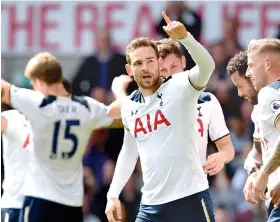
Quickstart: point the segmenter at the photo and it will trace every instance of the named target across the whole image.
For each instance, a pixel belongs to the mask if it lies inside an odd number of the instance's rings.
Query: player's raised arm
[[[192,57],[196,65],[192,70],[191,68],[190,77],[190,81],[193,86],[198,90],[204,89],[215,67],[215,64],[213,59],[206,49],[198,42],[194,38],[186,29],[183,24],[177,21],[171,21],[164,11],[162,15],[167,25],[163,27],[166,33],[172,38],[177,40],[181,42],[188,51]]]
[[[6,130],[7,126],[7,120],[2,114],[1,117],[1,133],[2,133]]]
[[[123,99],[127,96],[126,91],[129,85],[133,80],[130,76],[124,74],[117,77],[115,77],[112,83],[111,89],[116,100],[108,106],[107,110],[107,114],[111,117],[115,119],[121,118],[121,108]]]
[[[10,105],[10,92],[11,84],[8,82],[2,79],[1,80],[1,96],[2,102],[6,104],[6,105]]]
[[[131,135],[127,129],[123,129],[125,130],[124,136],[124,140],[122,148],[118,158],[113,178],[110,188],[107,195],[108,202],[106,208],[106,214],[109,221],[117,221],[121,220],[121,213],[120,202],[118,199],[121,192],[123,188],[129,179],[133,172],[137,163],[138,155],[137,145],[135,139]]]
[[[23,114],[31,121],[36,115],[36,110],[38,110],[41,103],[42,103],[44,96],[41,92],[37,92],[32,90],[27,89],[14,86],[4,80],[1,80],[2,95],[2,102],[18,110]]]

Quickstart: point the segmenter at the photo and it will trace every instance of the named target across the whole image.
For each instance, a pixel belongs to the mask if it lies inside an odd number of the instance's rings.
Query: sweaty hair
[[[49,53],[45,52],[44,53],[40,53],[31,58],[28,63],[25,70],[25,76],[30,79],[39,79],[43,81],[47,84],[50,85],[56,83],[63,82],[62,69],[60,62],[57,60],[58,59]]]
[[[280,54],[280,39],[272,38],[262,38],[264,39],[252,40],[251,40],[249,44],[248,49],[247,51],[250,52],[254,51],[261,52],[268,52],[266,51],[276,52]]]
[[[164,59],[165,58],[169,55],[171,54],[175,54],[178,58],[182,58],[183,55],[180,44],[176,41],[173,40],[169,38],[165,38],[158,41],[156,41],[157,47],[158,48],[159,56]]]
[[[159,55],[157,47],[155,41],[149,38],[144,37],[140,37],[140,38],[135,39],[132,41],[130,43],[126,48],[126,59],[128,64],[132,64],[131,63],[130,53],[135,50],[141,47],[152,47],[154,50],[157,58],[159,58]]]
[[[232,58],[230,60],[228,63],[227,67],[227,71],[229,75],[231,75],[236,72],[240,73],[238,74],[245,77],[246,72],[247,68],[247,52],[245,51],[241,51]]]

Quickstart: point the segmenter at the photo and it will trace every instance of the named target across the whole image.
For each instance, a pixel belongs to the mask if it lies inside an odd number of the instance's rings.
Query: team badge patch
[[[274,112],[278,111],[280,108],[280,102],[278,99],[277,101],[273,101],[271,104],[271,110]]]

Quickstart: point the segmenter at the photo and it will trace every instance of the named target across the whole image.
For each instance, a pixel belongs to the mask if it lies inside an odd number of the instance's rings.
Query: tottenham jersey
[[[216,97],[212,94],[208,92],[202,92],[198,99],[197,108],[197,123],[196,123],[198,135],[198,145],[200,152],[200,158],[202,163],[206,163],[206,154],[208,142],[208,134],[212,142],[214,142],[228,135],[229,135],[229,131],[226,125],[223,113],[221,106]]]
[[[204,190],[208,188],[208,182],[203,171],[196,139],[197,137],[197,111],[196,107],[198,98],[201,92],[196,90],[189,81],[187,72],[172,75],[166,79],[156,92],[152,95],[147,97],[143,97],[140,91],[136,91],[128,102],[123,103],[121,111],[124,124],[136,141],[142,168],[144,185],[142,189],[142,203],[150,205],[161,204],[185,197]]]
[[[260,135],[262,147],[262,159],[264,164],[266,164],[273,154],[275,146],[277,139],[280,135],[280,131],[276,127],[276,122],[279,121],[280,115],[280,80],[279,80],[261,89],[258,95],[258,100],[259,104],[258,105],[259,109],[258,116],[258,123],[260,130]],[[280,167],[269,177],[268,188],[270,189],[274,188],[280,181]]]
[[[102,104],[91,98],[87,97],[80,97],[72,96],[71,98],[50,96],[46,97],[41,93],[25,89],[21,89],[13,86],[11,88],[11,104],[26,116],[30,121],[33,129],[34,137],[34,151],[31,158],[24,189],[24,194],[28,196],[32,196],[48,200],[70,206],[82,206],[83,198],[83,175],[82,158],[92,131],[97,128],[109,126],[114,121],[106,114],[106,107]]]
[[[2,133],[3,147],[3,152],[4,170],[5,176],[3,186],[4,191],[1,202],[1,208],[21,208],[23,204],[23,199],[22,190],[24,183],[26,172],[28,168],[29,162],[29,151],[31,151],[33,146],[32,139],[32,133],[31,126],[29,122],[24,115],[23,115],[16,110],[10,110],[1,113],[7,120],[7,126],[6,130]]]
[[[251,119],[254,125],[254,129],[253,138],[254,140],[259,141],[260,139],[260,130],[257,119],[258,119],[258,105],[254,105],[253,111],[252,111],[251,115]]]

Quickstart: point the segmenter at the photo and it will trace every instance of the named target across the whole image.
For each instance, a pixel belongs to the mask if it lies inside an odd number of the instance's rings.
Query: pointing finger
[[[163,10],[162,15],[164,19],[167,24],[171,23],[171,20],[165,12]]]

